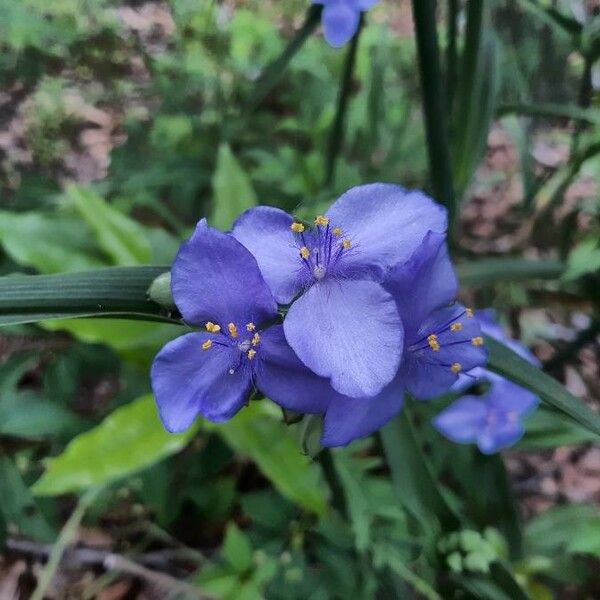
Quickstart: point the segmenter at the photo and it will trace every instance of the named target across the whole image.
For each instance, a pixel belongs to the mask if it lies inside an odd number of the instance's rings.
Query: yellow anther
[[[452,324],[451,323],[450,330],[453,332],[457,332],[462,330],[463,328],[463,324],[459,322],[457,322]]]
[[[469,308],[466,308],[465,312],[467,317],[469,318],[473,318],[474,317],[474,313],[473,309]]]
[[[238,337],[238,330],[235,324],[233,323],[229,323],[228,326],[228,330],[231,336],[234,338]]]
[[[247,324],[246,323],[246,327],[247,331],[251,332],[255,330],[256,328],[255,324],[251,322]]]
[[[299,222],[293,222],[291,225],[291,230],[296,233],[300,233],[304,232],[305,228],[304,224],[303,224]]]
[[[221,327],[217,324],[213,323],[209,321],[210,322],[207,322],[205,326],[207,331],[213,333],[218,333],[221,329]]]
[[[432,350],[436,352],[440,350],[440,345],[436,334],[430,334],[427,339],[429,345]]]
[[[333,235],[337,236],[335,237],[340,237],[343,233],[342,229],[339,227],[335,227],[333,230]]]
[[[462,369],[462,365],[460,363],[456,362],[451,365],[451,370],[454,374],[458,374]]]
[[[345,250],[349,250],[351,248],[352,244],[350,240],[348,239],[344,239],[342,243],[343,247]]]
[[[251,342],[253,346],[257,346],[260,342],[260,335],[257,333],[255,333],[251,341]]]
[[[250,349],[249,351],[248,349],[247,356],[249,360],[252,360],[254,358],[257,353],[256,350],[252,349]]]
[[[310,255],[310,250],[305,246],[300,249],[300,254],[303,259],[308,259]]]
[[[480,346],[484,344],[484,338],[481,336],[476,336],[478,337],[474,337],[471,339],[471,343],[475,346]]]
[[[205,351],[209,350],[212,346],[213,344],[212,340],[206,340],[202,345],[202,349]]]
[[[329,223],[329,218],[321,215],[315,217],[314,223],[318,226],[327,226]]]

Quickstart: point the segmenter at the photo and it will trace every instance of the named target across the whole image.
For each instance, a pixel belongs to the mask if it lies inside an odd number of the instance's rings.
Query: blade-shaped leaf
[[[559,279],[565,270],[565,265],[559,260],[534,260],[514,258],[488,258],[475,261],[464,262],[457,265],[458,274],[462,285],[470,287],[482,287],[500,282],[511,281],[524,281],[554,279]]]
[[[211,224],[222,230],[229,230],[237,217],[245,210],[255,205],[257,200],[249,178],[227,144],[221,144],[218,153],[216,170],[213,177],[214,205]]]
[[[151,394],[147,394],[113,412],[96,427],[74,438],[68,445],[61,455],[51,460],[45,473],[33,486],[33,490],[36,495],[56,495],[83,491],[92,488],[105,486],[132,473],[139,471],[182,449],[195,434],[197,429],[193,428],[182,434],[171,434],[166,431],[159,419],[154,399]]]
[[[541,399],[568,416],[589,430],[600,436],[600,415],[593,411],[569,392],[557,381],[504,345],[486,335],[486,343],[489,350],[488,368],[495,372],[536,393]]]
[[[154,279],[166,271],[169,267],[115,267],[77,273],[54,275],[24,276],[19,275],[0,277],[0,325],[34,322],[42,320],[94,316],[121,316],[131,318],[168,321],[175,322],[169,316],[169,312],[148,298],[147,292]]]
[[[152,249],[142,226],[110,205],[100,196],[91,190],[71,185],[67,190],[67,195],[79,213],[94,233],[99,246],[112,260],[117,265],[135,265],[148,263],[152,255]]]

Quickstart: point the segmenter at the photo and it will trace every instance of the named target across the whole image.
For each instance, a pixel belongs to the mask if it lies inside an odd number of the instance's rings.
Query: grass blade
[[[156,278],[170,268],[155,266],[152,267],[115,267],[68,274],[23,276],[19,275],[0,277],[0,326],[21,323],[29,323],[41,320],[97,316],[106,316],[178,322],[170,317],[168,312],[158,304],[148,299],[147,290]]]
[[[434,0],[412,0],[413,12],[415,23],[421,82],[429,161],[434,197],[446,206],[449,212],[450,222],[453,223],[456,211],[450,154],[448,125],[446,115],[446,94],[441,71]]]

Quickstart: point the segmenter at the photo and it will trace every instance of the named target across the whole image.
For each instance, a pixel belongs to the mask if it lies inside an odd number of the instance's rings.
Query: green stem
[[[319,453],[318,458],[320,463],[326,480],[330,489],[332,506],[344,517],[348,518],[348,510],[346,498],[343,486],[336,470],[331,449],[325,448]]]
[[[96,498],[99,491],[98,489],[93,489],[83,494],[80,499],[75,509],[63,527],[52,549],[47,563],[38,580],[37,586],[30,600],[43,600],[67,548],[76,535],[80,524],[87,510]]]
[[[248,105],[247,112],[252,113],[262,102],[280,80],[284,73],[289,63],[318,25],[322,10],[322,5],[311,5],[306,14],[305,21],[301,28],[285,49],[283,53],[270,65],[266,69],[256,83],[255,88]]]
[[[434,0],[413,0],[412,4],[415,23],[421,82],[429,161],[434,196],[447,207],[452,225],[456,215],[456,210],[449,145],[448,125],[446,115],[446,95],[441,73]]]
[[[359,25],[358,29],[353,37],[347,54],[339,90],[336,113],[334,121],[329,138],[324,182],[325,186],[329,186],[334,179],[336,162],[343,143],[345,118],[351,89],[352,79],[356,58],[359,39],[363,23],[363,13],[361,13]]]

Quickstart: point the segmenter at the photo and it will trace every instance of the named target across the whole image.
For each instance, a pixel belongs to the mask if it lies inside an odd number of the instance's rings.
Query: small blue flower
[[[327,446],[344,445],[355,439],[372,433],[381,427],[401,410],[405,391],[420,399],[429,399],[447,392],[457,380],[460,373],[485,364],[487,358],[479,323],[471,310],[455,302],[458,288],[458,282],[449,258],[444,235],[430,231],[409,260],[390,270],[384,285],[396,302],[404,327],[404,347],[402,361],[394,380],[375,397],[358,399],[332,395],[324,420],[323,444]]]
[[[172,292],[178,308],[187,323],[204,327],[205,331],[186,334],[167,344],[156,357],[151,370],[152,385],[162,421],[168,431],[177,432],[186,430],[199,414],[212,422],[222,422],[232,417],[245,404],[254,385],[270,398],[292,410],[304,412],[322,412],[332,392],[329,382],[308,370],[292,351],[285,339],[282,326],[272,323],[278,318],[277,305],[252,255],[234,238],[209,227],[204,219],[199,222],[191,239],[181,247],[172,268]]]
[[[313,0],[313,4],[323,4],[322,23],[325,37],[330,46],[337,48],[344,46],[354,35],[358,28],[360,20],[360,12],[368,10],[376,4],[379,0]]]
[[[467,395],[459,399],[439,414],[434,420],[435,427],[445,436],[454,442],[463,443],[476,443],[483,454],[491,454],[516,443],[525,434],[521,420],[535,409],[539,403],[539,398],[528,390],[484,368],[477,367],[468,372],[465,377],[458,382],[454,389],[462,390],[472,385],[474,381],[487,381],[490,385],[488,392],[481,396]],[[539,365],[539,361],[530,351],[517,341],[510,339],[496,321],[494,311],[484,310],[477,313],[477,318],[484,333],[508,346],[531,363]]]
[[[403,350],[404,330],[394,298],[381,284],[392,267],[407,260],[420,245],[429,230],[443,234],[447,225],[446,211],[423,193],[387,184],[371,184],[353,188],[341,196],[324,216],[316,216],[314,228],[309,228],[280,209],[262,206],[246,211],[235,224],[232,233],[254,256],[276,300],[283,305],[293,301],[284,322],[285,336],[298,357],[315,373],[330,380],[333,388],[341,394],[355,398],[372,397],[379,393],[396,375]]]
[[[483,454],[492,454],[519,441],[525,432],[521,420],[537,407],[539,400],[534,394],[507,380],[501,378],[494,382],[487,393],[482,396],[467,395],[457,400],[434,418],[434,425],[446,438],[458,443],[475,443]]]

